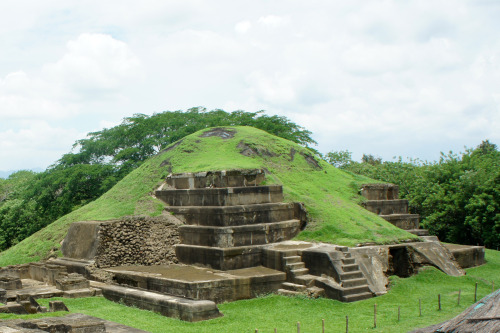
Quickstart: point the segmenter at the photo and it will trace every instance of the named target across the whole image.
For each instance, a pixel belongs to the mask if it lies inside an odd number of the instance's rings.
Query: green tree
[[[347,165],[346,170],[399,185],[401,197],[409,200],[410,210],[414,213],[421,214],[421,225],[443,241],[466,244],[480,244],[492,248],[497,248],[500,244],[500,153],[496,145],[486,140],[474,149],[468,149],[462,154],[442,153],[439,161],[430,163],[417,160],[403,162],[401,158],[395,162],[387,162],[373,163],[371,158],[363,159],[362,163],[353,162]]]

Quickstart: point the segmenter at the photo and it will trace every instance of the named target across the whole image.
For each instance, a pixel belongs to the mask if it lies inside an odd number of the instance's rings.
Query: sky
[[[150,114],[200,106],[210,109],[257,111],[264,110],[267,114],[284,116],[311,131],[320,152],[349,150],[358,161],[364,153],[390,160],[398,156],[432,161],[438,159],[441,152],[459,152],[478,145],[485,139],[500,145],[500,0],[449,0],[340,1],[254,0],[250,1],[152,0],[135,1],[95,0],[6,0],[0,2],[0,173],[20,169],[43,170],[71,150],[74,142],[88,133],[117,125],[126,117],[137,113]]]

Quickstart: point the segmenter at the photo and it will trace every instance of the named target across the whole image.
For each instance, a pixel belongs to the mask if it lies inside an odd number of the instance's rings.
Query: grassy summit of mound
[[[266,184],[279,184],[283,186],[286,201],[299,201],[304,203],[308,211],[310,220],[306,228],[298,235],[297,240],[318,241],[350,246],[365,242],[387,243],[405,240],[416,237],[389,223],[359,206],[362,199],[358,193],[361,184],[376,182],[371,179],[341,171],[315,156],[311,151],[294,143],[251,127],[228,127],[221,129],[208,129],[197,132],[184,138],[145,162],[97,200],[59,219],[35,234],[0,254],[0,266],[36,261],[47,257],[51,251],[57,251],[71,223],[76,221],[113,219],[131,215],[148,215],[153,216],[161,214],[164,204],[150,195],[169,173],[192,172],[215,170],[244,169],[263,168],[267,173]]]

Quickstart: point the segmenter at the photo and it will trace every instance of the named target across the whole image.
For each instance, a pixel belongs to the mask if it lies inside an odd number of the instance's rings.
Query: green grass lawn
[[[88,314],[152,332],[255,332],[255,328],[262,332],[273,332],[275,327],[280,332],[297,332],[297,321],[301,326],[301,332],[321,332],[322,319],[324,319],[326,332],[345,332],[346,316],[349,316],[349,332],[406,332],[418,327],[423,327],[450,319],[458,314],[474,303],[475,282],[478,282],[478,300],[492,291],[492,282],[500,287],[500,252],[487,249],[486,254],[488,263],[480,267],[467,269],[467,275],[462,277],[451,277],[434,268],[427,268],[417,275],[404,279],[396,277],[391,277],[391,287],[388,294],[367,300],[353,303],[343,303],[328,299],[312,299],[269,295],[254,299],[220,304],[219,309],[225,316],[213,320],[191,323],[164,317],[151,312],[127,307],[101,298],[62,299],[71,311]],[[374,329],[373,305],[377,303],[377,328]],[[0,314],[0,319],[15,318],[20,316]],[[438,294],[441,294],[442,311],[438,311]],[[461,304],[457,305],[458,291],[461,290]],[[397,320],[398,307],[401,307],[401,320]],[[422,317],[419,316],[419,298],[422,305]],[[39,300],[43,304],[48,304],[48,300]]]

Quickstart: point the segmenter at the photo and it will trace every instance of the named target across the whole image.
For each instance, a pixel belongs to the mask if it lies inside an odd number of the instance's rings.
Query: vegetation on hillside
[[[164,205],[158,200],[153,198],[151,194],[170,172],[192,172],[212,170],[264,168],[268,173],[267,184],[283,184],[286,201],[303,201],[310,214],[310,222],[306,228],[297,238],[304,240],[329,242],[334,244],[351,245],[366,242],[389,243],[414,238],[414,236],[396,227],[359,206],[361,198],[358,193],[361,184],[374,181],[366,177],[347,173],[337,169],[315,156],[310,150],[295,143],[251,127],[232,127],[220,131],[212,129],[203,130],[186,137],[146,161],[120,181],[113,188],[96,200],[66,215],[30,237],[0,254],[0,266],[22,262],[35,261],[47,255],[53,247],[57,249],[71,222],[85,220],[103,220],[141,214],[156,215],[161,214]]]
[[[170,144],[201,129],[216,126],[228,126],[239,125],[256,127],[278,136],[305,146],[315,143],[309,131],[283,117],[277,116],[269,116],[261,112],[252,112],[236,111],[229,113],[222,110],[207,111],[202,108],[192,108],[185,112],[179,111],[169,111],[151,115],[137,114],[124,120],[120,125],[88,134],[87,138],[77,141],[74,145],[74,152],[63,155],[58,161],[44,172],[36,174],[24,171],[13,174],[7,179],[0,179],[0,251],[10,247],[59,218],[79,208],[96,199],[110,189],[121,179],[144,162],[148,158],[156,154]]]
[[[483,245],[497,250],[500,245],[500,152],[497,146],[486,140],[474,149],[467,149],[464,153],[458,154],[451,153],[443,154],[438,162],[425,162],[417,160],[387,162],[371,155],[364,155],[361,163],[352,161],[349,151],[332,152],[326,155],[327,160],[332,164],[344,170],[399,185],[401,197],[409,200],[411,212],[421,215],[422,220],[421,225],[443,241],[462,244]]]

